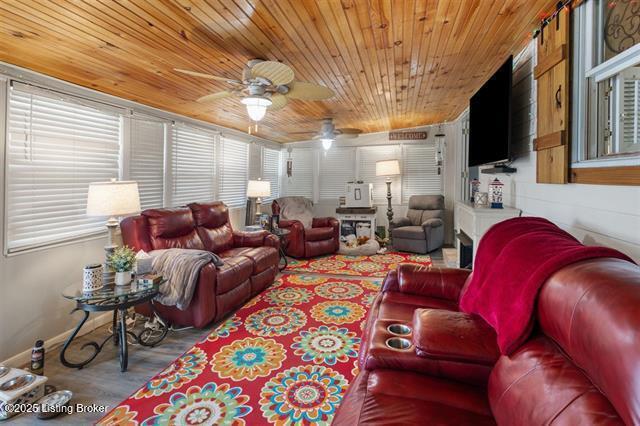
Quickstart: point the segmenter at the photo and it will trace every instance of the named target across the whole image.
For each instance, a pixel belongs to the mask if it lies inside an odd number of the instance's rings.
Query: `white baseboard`
[[[95,329],[112,321],[113,315],[110,311],[90,319],[89,318],[77,336],[81,336],[93,332]],[[31,349],[28,349],[0,363],[3,365],[16,368],[21,368],[28,365],[30,363],[31,355]],[[73,332],[73,328],[45,341],[45,351],[49,351],[64,343],[68,337]]]

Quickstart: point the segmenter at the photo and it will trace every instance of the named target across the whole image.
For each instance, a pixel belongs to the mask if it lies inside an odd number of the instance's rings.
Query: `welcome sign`
[[[403,140],[426,140],[429,134],[425,131],[398,131],[396,132],[389,132],[389,140],[396,140],[394,141]]]

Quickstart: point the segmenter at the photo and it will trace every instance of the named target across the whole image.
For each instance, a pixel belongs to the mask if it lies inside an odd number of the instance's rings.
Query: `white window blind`
[[[220,153],[220,182],[219,197],[228,207],[243,207],[246,203],[246,190],[248,178],[248,144],[246,143],[223,137]]]
[[[213,133],[180,125],[175,125],[172,134],[172,188],[171,205],[176,206],[185,205],[192,202],[203,202],[215,200],[216,152],[216,143],[217,135]]]
[[[381,204],[385,204],[387,190],[386,181],[386,177],[380,176],[376,176],[376,162],[384,160],[400,160],[400,145],[385,145],[383,146],[374,146],[358,148],[358,179],[366,183],[373,183],[374,195],[374,203]],[[394,203],[399,203],[401,199],[400,197],[401,191],[401,176],[393,176],[392,181],[391,190],[394,197]]]
[[[634,67],[622,73],[621,77],[622,85],[622,94],[621,99],[622,103],[621,110],[621,144],[619,152],[635,152],[640,151],[640,67]]]
[[[130,120],[129,165],[129,180],[137,181],[140,195],[141,209],[159,208],[163,207],[164,183],[164,156],[165,134],[165,125],[162,121],[133,116]]]
[[[263,149],[262,168],[262,179],[270,182],[271,190],[271,196],[263,198],[263,202],[270,202],[279,197],[280,191],[280,177],[281,155],[281,151],[264,147]]]
[[[436,150],[434,145],[429,145],[422,144],[418,145],[403,145],[403,160],[401,164],[402,178],[402,187],[403,203],[407,203],[410,195],[433,195],[442,193],[441,175],[438,174],[437,165],[435,159]]]
[[[302,196],[312,199],[313,197],[314,153],[312,149],[302,148],[294,148],[291,153],[292,165],[292,177],[286,176],[286,166],[289,156],[289,152],[283,155],[282,167],[284,192],[287,196]]]
[[[32,88],[15,82],[9,96],[6,190],[7,216],[7,251],[12,252],[62,241],[104,231],[105,218],[86,217],[86,202],[89,183],[119,177],[120,121],[119,114],[107,108],[88,106],[87,102]]]
[[[319,198],[322,200],[336,199],[344,195],[346,183],[355,179],[355,148],[342,148],[336,147],[327,151],[320,153],[319,193]]]

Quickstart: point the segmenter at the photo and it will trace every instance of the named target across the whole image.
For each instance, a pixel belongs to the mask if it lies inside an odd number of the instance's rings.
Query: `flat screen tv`
[[[511,161],[510,154],[512,119],[512,79],[513,57],[510,57],[473,96],[470,101],[469,124],[469,150],[468,163],[470,167]]]

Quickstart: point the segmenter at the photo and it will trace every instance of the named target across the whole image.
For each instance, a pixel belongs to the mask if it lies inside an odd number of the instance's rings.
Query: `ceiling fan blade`
[[[275,61],[264,61],[258,63],[251,68],[251,73],[254,78],[261,77],[268,79],[275,85],[285,85],[291,83],[294,78],[294,72],[290,67],[282,63]]]
[[[278,110],[285,107],[287,105],[288,101],[286,97],[284,95],[280,94],[273,94],[270,98],[272,102],[272,104],[266,109],[271,110]]]
[[[237,82],[237,80],[231,79],[224,77],[216,76],[209,74],[203,73],[187,70],[174,68],[175,71],[192,76],[204,78],[212,80],[228,82],[227,81],[233,82]]]
[[[337,129],[341,134],[345,135],[349,134],[350,135],[357,135],[362,133],[362,131],[361,129],[353,128],[341,128]]]
[[[209,94],[197,99],[196,101],[199,102],[207,102],[225,98],[233,95],[233,93],[225,90],[220,92]]]
[[[325,100],[334,96],[336,94],[332,90],[324,86],[312,83],[296,81],[290,85],[290,89],[286,96],[295,99],[314,101]]]

